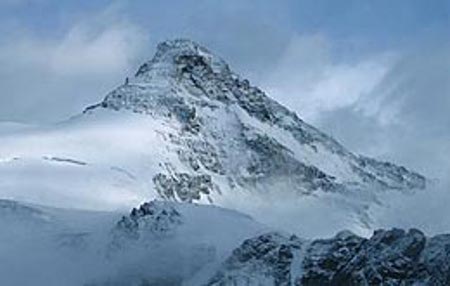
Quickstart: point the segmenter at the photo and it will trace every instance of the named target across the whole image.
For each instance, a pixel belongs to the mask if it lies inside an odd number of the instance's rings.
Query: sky
[[[332,135],[352,151],[408,166],[433,178],[441,178],[450,173],[450,1],[443,0],[425,1],[416,0],[380,1],[351,0],[341,1],[303,0],[282,1],[208,0],[161,1],[51,0],[0,0],[0,121],[13,121],[37,124],[47,124],[64,119],[78,113],[86,107],[101,100],[107,92],[123,82],[126,76],[132,75],[140,64],[152,57],[157,42],[174,38],[190,38],[201,43],[225,59],[233,69],[267,92],[272,97],[298,113],[300,117]]]

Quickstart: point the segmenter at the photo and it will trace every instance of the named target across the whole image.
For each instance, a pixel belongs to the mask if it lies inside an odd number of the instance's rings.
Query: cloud
[[[428,235],[435,235],[449,232],[450,226],[450,218],[446,215],[448,212],[448,203],[450,199],[450,185],[449,180],[432,183],[425,191],[419,191],[413,194],[404,194],[400,192],[391,192],[385,193],[381,199],[386,204],[383,206],[374,206],[371,212],[376,219],[374,228],[390,228],[395,227],[406,228],[417,228],[423,231]]]
[[[58,74],[71,75],[81,75],[112,74],[127,69],[131,59],[141,47],[142,43],[139,32],[134,26],[120,24],[108,28],[92,35],[88,25],[80,25],[73,28],[57,46],[50,47],[50,69]]]
[[[75,23],[64,33],[60,36],[55,38],[44,38],[35,36],[31,33],[11,35],[0,44],[0,61],[2,68],[0,69],[2,92],[0,99],[0,114],[3,119],[33,121],[45,121],[58,120],[78,112],[87,104],[100,97],[113,86],[122,82],[124,77],[132,72],[147,46],[147,38],[139,27],[119,16],[116,7],[109,8],[101,12],[82,19]]]
[[[327,130],[332,130],[335,135],[353,150],[407,165],[432,177],[442,178],[450,174],[450,163],[444,154],[450,154],[450,117],[448,111],[450,104],[450,54],[447,43],[436,46],[428,46],[403,54],[375,86],[351,105],[337,108],[321,114],[319,124]]]
[[[293,37],[275,68],[264,80],[271,95],[285,103],[300,114],[302,118],[314,122],[318,120],[322,112],[333,110],[351,105],[373,89],[386,73],[392,63],[394,56],[389,54],[378,55],[373,57],[354,62],[337,61],[334,57],[330,41],[325,36],[314,34],[316,35],[297,35]]]

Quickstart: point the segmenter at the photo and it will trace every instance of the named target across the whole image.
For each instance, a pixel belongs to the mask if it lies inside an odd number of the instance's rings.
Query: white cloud
[[[68,32],[58,39],[44,39],[31,36],[16,36],[0,47],[0,60],[12,67],[20,68],[27,66],[33,69],[45,69],[57,75],[76,74],[86,75],[100,73],[113,73],[125,69],[142,50],[146,43],[145,37],[138,27],[125,21],[108,17],[102,17],[93,21],[89,19],[75,24]],[[108,25],[101,21],[108,21]]]
[[[370,92],[381,80],[388,71],[394,60],[394,56],[389,54],[378,55],[353,63],[340,62],[333,59],[331,44],[324,36],[319,35],[297,36],[293,37],[284,54],[275,69],[269,74],[265,80],[271,95],[284,102],[293,109],[299,112],[300,116],[309,121],[316,122],[322,112],[344,107],[353,104],[362,97]]]
[[[60,43],[51,47],[50,58],[50,62],[51,68],[54,72],[64,74],[99,74],[120,72],[126,69],[130,63],[142,47],[143,38],[139,30],[135,27],[131,25],[117,24],[92,35],[90,29],[89,25],[78,25],[71,30]]]
[[[94,103],[114,86],[121,83],[125,77],[133,72],[147,46],[148,40],[139,27],[123,18],[115,7],[110,7],[100,13],[88,16],[73,25],[66,33],[57,38],[42,38],[28,33],[12,36],[0,43],[0,83],[2,90],[0,97],[0,119],[34,121],[47,121],[60,120],[81,110],[88,104]]]
[[[447,176],[450,171],[450,163],[445,155],[450,153],[450,117],[448,113],[450,105],[450,55],[447,44],[436,46],[430,45],[399,56],[397,60],[371,90],[352,104],[324,112],[320,116],[319,125],[330,131],[353,150],[366,154],[402,164],[421,172],[432,178],[442,178]]]
[[[376,219],[375,228],[390,228],[394,227],[409,228],[417,228],[422,230],[428,235],[435,235],[443,233],[448,233],[450,229],[450,218],[446,215],[448,212],[448,203],[450,199],[450,184],[448,181],[432,182],[427,189],[413,194],[406,195],[400,192],[390,192],[383,194],[381,200],[385,202],[386,206],[375,206],[372,211]]]

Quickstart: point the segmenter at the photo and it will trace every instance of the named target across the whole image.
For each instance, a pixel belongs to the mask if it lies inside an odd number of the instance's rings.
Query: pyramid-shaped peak
[[[154,57],[149,61],[143,64],[139,69],[136,75],[137,76],[145,74],[155,68],[156,65],[159,70],[163,65],[167,68],[171,68],[179,64],[181,62],[191,61],[197,61],[201,60],[201,62],[209,66],[213,70],[219,73],[224,71],[228,71],[228,66],[222,59],[200,44],[194,41],[187,39],[175,39],[165,41],[158,44]]]

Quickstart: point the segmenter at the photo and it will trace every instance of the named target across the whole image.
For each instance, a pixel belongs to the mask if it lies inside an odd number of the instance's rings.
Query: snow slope
[[[157,171],[159,162],[175,156],[164,148],[154,148],[154,146],[164,146],[164,141],[156,129],[165,127],[153,118],[140,117],[133,114],[116,114],[106,111],[86,118],[78,117],[51,127],[39,128],[1,138],[0,157],[0,188],[1,197],[56,206],[95,209],[111,209],[123,207],[130,208],[152,196],[151,178]],[[148,128],[154,132],[145,132]]]

